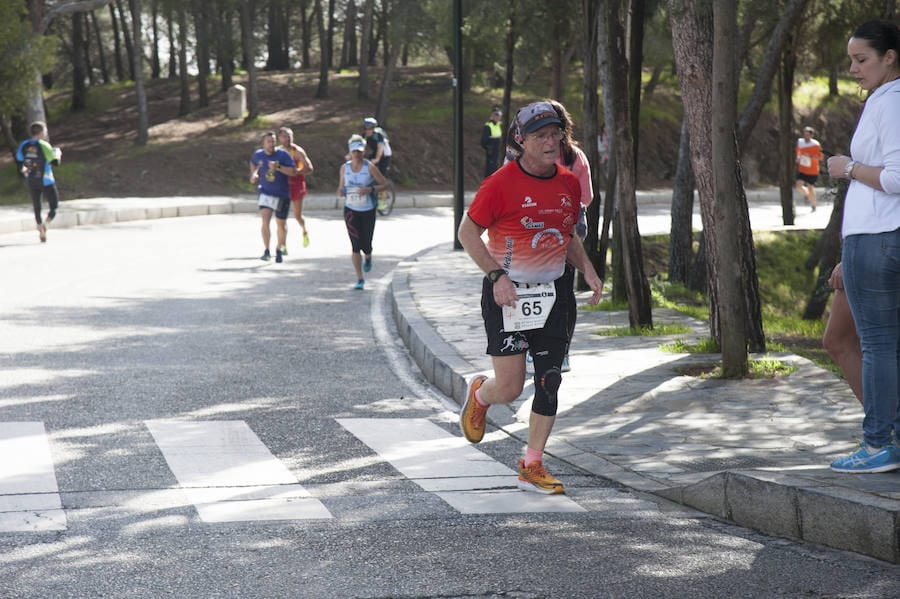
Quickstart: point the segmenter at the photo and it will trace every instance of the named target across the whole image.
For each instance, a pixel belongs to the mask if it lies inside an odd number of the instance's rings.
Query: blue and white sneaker
[[[526,375],[533,375],[535,374],[533,357],[530,352],[526,352]]]
[[[370,272],[372,267],[372,257],[370,256],[365,256],[363,264],[363,271],[366,272]]]
[[[365,282],[364,279],[359,279],[355,285],[354,284],[353,289],[358,290],[363,290]]]
[[[837,459],[831,463],[831,470],[844,473],[874,473],[885,472],[900,469],[900,449],[894,445],[888,445],[876,450],[871,450],[862,442],[859,449],[853,454]]]
[[[571,371],[571,367],[569,362],[569,358],[568,354],[566,354],[562,362],[561,367],[561,372],[565,373]]]

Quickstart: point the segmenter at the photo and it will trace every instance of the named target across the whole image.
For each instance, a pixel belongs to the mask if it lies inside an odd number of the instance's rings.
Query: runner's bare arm
[[[258,166],[251,162],[249,163],[250,169],[250,182],[255,184],[258,180]]]
[[[570,242],[567,248],[567,260],[583,273],[585,281],[593,293],[591,297],[587,304],[594,305],[598,304],[602,297],[603,280],[599,278],[582,244],[575,236]]]
[[[485,274],[501,268],[490,254],[481,236],[485,230],[465,215],[460,225],[458,232],[459,241],[473,261]],[[514,284],[507,275],[499,278],[493,286],[494,299],[497,304],[501,306],[505,305],[514,306],[516,301],[516,292]]]

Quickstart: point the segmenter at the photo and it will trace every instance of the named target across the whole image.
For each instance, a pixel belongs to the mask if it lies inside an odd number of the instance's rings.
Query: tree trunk
[[[221,75],[221,91],[226,92],[233,84],[234,63],[233,22],[233,12],[234,8],[232,0],[217,0],[213,22],[214,26],[214,37],[216,41],[216,55],[217,69]]]
[[[561,11],[551,11],[552,39],[557,40],[549,49],[551,61],[551,86],[550,97],[563,103],[565,94],[563,60],[564,45],[562,42],[566,37],[564,32],[567,24],[566,19],[569,15],[562,14]]]
[[[92,27],[87,13],[76,13],[82,20],[84,30],[82,44],[80,50],[83,54],[84,58],[84,66],[88,81],[89,87],[95,87],[97,82],[91,59],[90,42]]]
[[[167,38],[169,42],[168,79],[175,80],[178,76],[177,43],[175,43],[174,24],[174,18],[173,8],[168,4],[165,5],[167,32]]]
[[[668,0],[669,16],[672,33],[674,54],[679,78],[685,117],[688,123],[691,157],[691,161],[699,194],[703,231],[701,253],[706,259],[706,278],[708,285],[710,336],[719,342],[720,328],[718,309],[719,301],[716,282],[718,273],[718,265],[716,261],[717,233],[713,203],[714,194],[713,185],[711,141],[712,137],[710,121],[711,109],[713,45],[712,35],[713,19],[711,0]]]
[[[118,19],[114,5],[110,3],[109,8],[110,16],[113,29],[114,45],[114,64],[116,73],[117,81],[121,82],[125,80],[124,64],[122,60],[122,56],[121,39],[118,22]]]
[[[195,34],[196,57],[198,72],[197,76],[198,90],[198,107],[202,108],[209,105],[208,83],[209,73],[209,59],[210,55],[209,46],[209,16],[206,11],[207,3],[200,0],[191,0]]]
[[[390,54],[390,47],[391,43],[390,36],[390,25],[391,5],[391,0],[382,0],[381,5],[380,24],[379,28],[383,50],[383,66],[387,66]]]
[[[288,22],[284,0],[270,0],[268,8],[267,49],[268,55],[265,70],[286,70],[290,67],[287,49]]]
[[[253,12],[254,0],[240,0],[240,13],[243,54],[250,58],[247,65],[248,93],[247,99],[248,105],[248,114],[244,122],[250,122],[254,120],[258,117],[258,102],[257,79],[255,62],[252,58],[255,54],[255,48],[253,34],[253,27],[254,17]]]
[[[735,205],[739,195],[736,183],[735,170],[740,168],[737,161],[736,134],[737,80],[735,69],[735,37],[737,33],[737,12],[735,3],[723,2],[714,5],[714,29],[712,83],[712,142],[714,198],[714,211],[722,234],[718,235],[716,250],[720,263],[727,266],[720,270],[717,278],[721,332],[722,378],[743,378],[749,370],[747,347],[747,332],[744,325],[747,320],[743,279],[748,273],[737,267],[741,262],[740,236],[727,233],[741,230],[740,214]]]
[[[778,138],[779,158],[779,187],[782,212],[782,220],[784,225],[795,225],[795,214],[793,196],[796,168],[796,154],[797,142],[794,134],[793,105],[792,99],[794,72],[796,61],[793,46],[789,45],[785,50],[782,60],[781,71],[779,81],[778,106],[779,126]]]
[[[309,68],[311,65],[310,52],[311,44],[311,32],[310,21],[313,18],[308,9],[309,0],[300,0],[301,44],[302,68]]]
[[[828,282],[832,270],[841,259],[841,228],[843,217],[844,202],[849,185],[849,181],[841,179],[834,194],[834,203],[832,212],[828,223],[821,235],[812,254],[805,263],[807,270],[818,266],[818,273],[816,282],[802,316],[806,320],[817,320],[823,317],[829,296],[832,290]]]
[[[176,10],[178,11],[178,40],[179,62],[180,97],[179,116],[187,115],[191,112],[190,87],[190,82],[187,67],[187,8],[183,5],[179,5]]]
[[[104,84],[110,83],[110,76],[106,61],[105,52],[102,43],[98,20],[95,11],[90,11],[90,18],[92,23],[92,27],[95,34],[101,76]]]
[[[161,76],[161,64],[159,52],[159,26],[158,22],[159,14],[159,0],[151,0],[151,18],[152,36],[151,59],[151,79],[159,79]]]
[[[84,40],[83,15],[75,12],[72,16],[72,89],[71,111],[75,112],[79,112],[85,109],[87,92],[86,81],[86,71],[83,48]]]
[[[695,180],[690,158],[690,145],[687,119],[683,116],[682,120],[676,171],[671,206],[670,236],[668,278],[670,282],[688,283],[693,260],[693,227],[692,223],[693,213]]]
[[[627,59],[628,63],[628,100],[631,117],[630,125],[633,144],[633,161],[636,166],[639,158],[639,119],[641,99],[643,54],[643,46],[645,15],[644,0],[631,0],[630,4],[629,25],[630,29],[627,40],[629,46]]]
[[[369,48],[372,26],[374,6],[374,0],[366,0],[365,3],[362,26],[360,55],[359,64],[359,76],[357,96],[360,100],[365,100],[369,99],[369,83],[368,72],[369,62],[367,59]]]
[[[118,13],[122,36],[125,48],[130,80],[134,81],[135,77],[134,68],[135,62],[134,58],[135,50],[133,43],[133,37],[130,35],[127,21],[121,0],[115,0],[115,5]],[[138,51],[141,51],[139,46]]]
[[[139,49],[134,55],[134,62],[133,69],[135,76],[135,90],[138,106],[138,122],[136,143],[140,146],[146,145],[149,137],[149,123],[146,96],[144,86],[143,61],[143,52],[139,50],[142,46],[141,0],[129,0],[133,25],[134,47]]]
[[[592,201],[587,210],[587,233],[584,242],[584,248],[595,270],[598,274],[605,269],[605,259],[599,252],[599,228],[601,197],[599,192],[600,178],[600,160],[597,142],[599,135],[599,101],[597,93],[599,80],[598,65],[598,31],[600,6],[592,0],[582,0],[584,49],[583,114],[583,138],[585,142],[585,150],[592,174]],[[578,290],[588,290],[583,275],[579,272],[577,286]]]
[[[333,69],[334,41],[334,37],[335,19],[334,15],[335,9],[335,0],[328,0],[328,14],[327,37],[327,69]]]
[[[343,68],[358,66],[357,29],[357,9],[355,0],[348,0],[347,7],[345,12],[346,18],[343,38],[342,43],[341,62],[340,67]]]
[[[320,63],[319,82],[315,97],[318,98],[328,98],[328,89],[329,59],[328,54],[329,50],[328,45],[328,36],[324,20],[324,16],[322,6],[322,0],[316,0],[316,22],[319,35],[320,55]],[[330,5],[332,0],[329,0]]]
[[[644,272],[641,241],[638,227],[635,188],[635,174],[634,143],[628,93],[629,85],[628,62],[626,54],[625,35],[619,16],[623,9],[621,0],[608,0],[605,24],[607,33],[606,38],[609,59],[611,89],[604,88],[604,93],[611,92],[614,115],[613,120],[616,158],[618,167],[617,186],[617,219],[621,242],[625,284],[629,309],[629,323],[632,328],[653,328],[649,283]]]
[[[383,126],[388,120],[388,111],[390,94],[397,63],[399,59],[402,47],[402,39],[408,32],[409,15],[412,11],[411,0],[398,0],[393,4],[392,15],[393,31],[396,39],[390,41],[390,53],[382,80],[378,103],[376,110],[376,118]]]

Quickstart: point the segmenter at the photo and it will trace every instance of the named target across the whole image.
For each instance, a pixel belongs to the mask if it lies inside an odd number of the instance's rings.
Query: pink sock
[[[480,390],[481,392],[480,386],[479,388],[475,390],[474,395],[475,401],[482,407],[486,407],[489,405],[485,403],[480,399]]]
[[[532,449],[529,447],[526,449],[524,461],[526,466],[531,466],[534,462],[540,463],[542,460],[542,451]]]

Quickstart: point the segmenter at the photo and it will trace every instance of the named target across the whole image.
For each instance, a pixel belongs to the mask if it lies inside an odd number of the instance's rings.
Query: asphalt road
[[[422,459],[422,451],[457,451],[458,425],[446,402],[423,382],[393,332],[384,289],[391,269],[404,257],[452,237],[452,214],[448,209],[398,211],[376,224],[374,268],[364,292],[356,291],[343,222],[337,213],[314,213],[310,220],[311,247],[301,250],[295,224],[285,264],[263,263],[255,215],[207,216],[52,230],[45,245],[32,232],[0,236],[0,424],[42,423],[58,490],[62,523],[53,530],[0,532],[0,597],[182,597],[441,598],[754,597],[884,597],[898,594],[897,568],[867,558],[768,537],[629,491],[555,460],[547,464],[566,484],[575,512],[467,513],[427,486],[436,482],[465,490],[482,488],[453,472],[448,461]],[[247,482],[245,498],[249,509],[230,519],[203,517],[157,428],[174,424],[235,424],[223,437],[234,457],[264,448],[241,467],[221,463],[215,475],[227,478],[279,465],[306,495],[281,502],[272,489],[295,489],[290,481],[259,487]],[[0,515],[17,516],[8,503],[29,493],[10,475],[12,434],[0,443]],[[494,436],[478,446],[483,461],[513,468],[522,449],[521,439]],[[254,520],[267,506],[294,507],[305,501],[325,509],[325,517]],[[438,428],[436,445],[403,440],[413,423]],[[185,465],[203,465],[205,446],[199,441],[181,447]],[[192,491],[232,492],[243,483],[195,483]],[[378,451],[360,438],[369,431],[394,451]],[[507,487],[495,491],[517,501],[511,477]],[[419,478],[409,475],[409,465],[429,470]],[[45,488],[32,494],[53,498]]]

